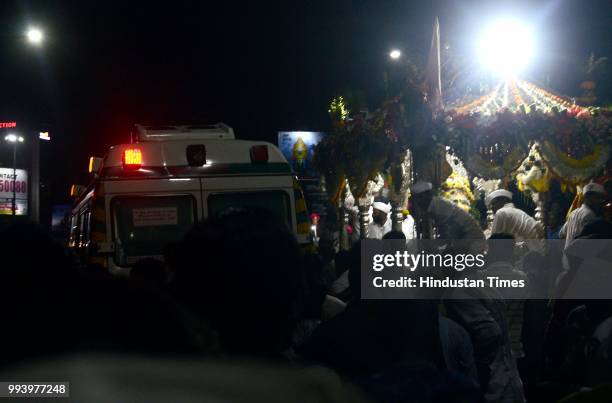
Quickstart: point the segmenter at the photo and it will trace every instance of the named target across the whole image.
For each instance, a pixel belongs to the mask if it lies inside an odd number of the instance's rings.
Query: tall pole
[[[12,188],[13,192],[12,199],[12,216],[16,216],[16,184],[17,180],[16,173],[17,149],[17,141],[15,141],[13,145],[13,177]]]
[[[28,208],[28,214],[31,220],[36,223],[39,223],[40,219],[40,141],[35,133],[34,135],[32,143],[30,148],[32,157],[31,158],[31,174],[29,175],[30,189],[30,200]]]

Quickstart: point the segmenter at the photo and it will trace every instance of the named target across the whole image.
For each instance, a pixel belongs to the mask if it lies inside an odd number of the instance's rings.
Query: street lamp
[[[26,35],[27,39],[29,43],[36,46],[40,46],[44,40],[44,36],[43,32],[39,29],[34,27],[32,27],[27,30]]]
[[[13,187],[12,185],[13,190],[12,205],[11,209],[12,213],[12,217],[16,215],[16,186],[17,178],[16,173],[17,151],[17,144],[24,142],[24,137],[17,135],[13,134],[9,134],[5,136],[5,141],[10,142],[8,143],[13,143]]]
[[[5,136],[5,140],[11,143],[15,143],[19,142],[20,143],[24,142],[24,138],[22,136],[18,136],[14,134],[9,134]]]
[[[392,49],[394,50],[390,51],[389,56],[391,59],[396,60],[400,58],[401,56],[401,51],[396,49]]]

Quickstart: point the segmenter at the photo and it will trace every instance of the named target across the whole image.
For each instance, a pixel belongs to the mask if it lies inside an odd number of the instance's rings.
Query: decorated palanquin
[[[431,181],[441,194],[465,210],[474,213],[476,201],[497,188],[512,185],[535,203],[535,217],[544,220],[544,202],[554,180],[562,191],[575,193],[578,201],[581,186],[600,175],[610,158],[612,142],[612,114],[606,109],[578,106],[571,100],[523,80],[510,79],[498,84],[490,93],[457,103],[448,103],[444,109],[433,109],[425,102],[420,88],[414,87],[389,100],[374,112],[351,115],[342,98],[335,98],[329,111],[335,129],[316,147],[315,163],[323,176],[331,204],[341,209],[348,194],[359,207],[362,226],[367,220],[367,209],[373,198],[372,183],[380,174],[384,177],[385,188],[394,207],[394,224],[400,222],[410,182],[416,180]],[[491,219],[490,210],[486,216]]]
[[[512,180],[520,191],[532,197],[537,204],[549,190],[551,181],[557,181],[563,191],[577,192],[583,184],[600,176],[610,158],[612,139],[612,115],[609,110],[576,105],[571,99],[553,93],[526,81],[512,79],[499,84],[491,93],[463,103],[447,106],[443,122],[436,127],[441,131],[437,135],[465,165],[469,176],[487,180],[499,180],[499,186],[507,186]]]

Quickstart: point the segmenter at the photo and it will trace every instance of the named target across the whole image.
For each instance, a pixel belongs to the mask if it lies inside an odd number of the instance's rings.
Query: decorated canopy
[[[572,109],[576,114],[581,113],[589,113],[588,108],[577,106],[574,100],[568,97],[560,95],[527,81],[519,79],[507,79],[498,83],[493,90],[484,95],[473,99],[468,95],[464,96],[463,98],[447,104],[447,109],[453,110],[458,114],[462,114],[477,113],[489,116],[505,109],[513,111],[517,111],[522,107],[527,108],[528,111],[551,112],[553,108],[562,109]]]
[[[540,156],[549,171],[545,173],[567,185],[579,185],[594,177],[604,167],[610,156],[610,144],[612,140],[612,117],[608,111],[576,105],[571,99],[553,93],[527,81],[512,78],[499,84],[492,92],[463,104],[451,104],[447,111],[444,122],[439,125],[439,137],[465,161],[467,169],[474,175],[488,179],[503,179],[514,173],[531,153],[531,161]]]

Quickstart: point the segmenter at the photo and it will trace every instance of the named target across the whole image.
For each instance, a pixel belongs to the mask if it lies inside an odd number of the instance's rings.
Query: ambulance
[[[289,164],[278,148],[268,142],[237,140],[230,126],[220,123],[208,126],[151,126],[135,125],[130,144],[121,144],[111,147],[104,158],[90,158],[88,169],[92,177],[89,186],[71,186],[71,195],[75,198],[70,218],[70,231],[68,245],[84,263],[102,266],[112,274],[128,275],[131,267],[139,260],[145,258],[163,259],[166,246],[180,241],[193,225],[201,220],[218,216],[231,209],[253,207],[265,208],[287,224],[302,245],[310,244],[310,223],[303,194]]]

